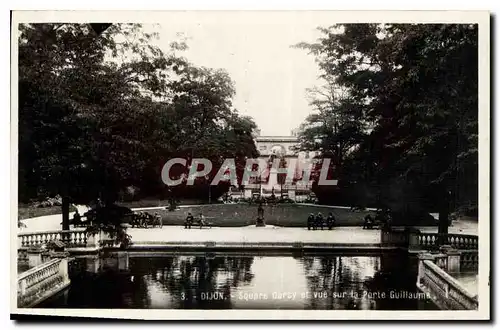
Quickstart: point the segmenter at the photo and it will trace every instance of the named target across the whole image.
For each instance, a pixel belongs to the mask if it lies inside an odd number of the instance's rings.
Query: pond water
[[[366,256],[315,255],[309,256],[216,255],[212,254],[172,255],[167,254],[151,257],[120,253],[113,256],[77,259],[71,263],[70,275],[72,283],[68,290],[37,307],[46,308],[123,308],[146,309],[299,309],[344,310],[352,309],[395,310],[435,309],[422,294],[417,294],[415,285],[416,275],[410,269],[408,258],[401,254],[390,254]]]

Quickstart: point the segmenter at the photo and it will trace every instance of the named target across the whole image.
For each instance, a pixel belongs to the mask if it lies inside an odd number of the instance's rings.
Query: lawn
[[[225,227],[255,225],[257,214],[257,205],[241,204],[212,204],[210,205],[202,205],[190,207],[184,207],[174,211],[169,211],[165,209],[151,210],[150,213],[158,212],[162,216],[164,225],[181,225],[183,224],[188,212],[190,212],[196,217],[201,211],[205,217],[216,226]],[[325,218],[331,211],[336,219],[337,226],[359,226],[363,224],[363,220],[366,215],[374,212],[353,212],[348,209],[309,205],[293,204],[279,204],[275,206],[264,206],[264,212],[265,224],[290,227],[305,227],[307,224],[307,219],[310,213],[316,214],[320,211]]]
[[[131,208],[144,207],[158,207],[158,209],[148,210],[149,213],[159,212],[162,217],[164,225],[183,225],[188,212],[190,212],[196,217],[201,212],[214,226],[231,227],[254,225],[256,221],[257,213],[257,205],[250,205],[246,203],[236,204],[207,204],[192,206],[182,206],[178,209],[174,211],[168,211],[165,206],[167,202],[156,200],[147,200],[129,203],[120,203],[120,205],[126,206]],[[278,204],[274,206],[264,205],[264,214],[265,224],[290,227],[305,227],[307,224],[307,219],[310,213],[316,214],[320,211],[325,219],[330,211],[336,218],[336,226],[362,226],[364,218],[368,213],[374,216],[374,212],[370,211],[351,211],[347,208],[332,207],[317,205],[306,205],[298,203],[296,204]],[[61,207],[59,206],[40,208],[24,205],[20,205],[18,211],[19,219],[24,219],[41,216],[61,213]],[[421,225],[435,226],[433,222],[427,223],[424,221]],[[70,211],[74,211],[73,206]],[[394,221],[395,225],[399,224]],[[185,205],[189,203],[181,203]]]
[[[18,209],[18,218],[21,220],[37,217],[56,214],[61,214],[61,206],[41,207],[37,207],[25,204],[19,204]],[[70,212],[77,211],[71,204],[70,208]]]

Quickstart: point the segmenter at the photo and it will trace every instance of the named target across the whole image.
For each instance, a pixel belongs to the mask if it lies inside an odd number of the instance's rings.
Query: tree
[[[323,35],[316,43],[298,45],[315,55],[324,76],[348,91],[351,106],[348,112],[357,113],[366,127],[359,142],[353,146],[349,155],[343,162],[343,172],[361,169],[355,180],[362,180],[377,188],[380,201],[388,201],[400,185],[410,185],[424,208],[438,208],[440,215],[440,232],[446,233],[450,208],[457,210],[463,207],[477,208],[477,65],[477,25],[465,24],[345,24],[320,29]],[[409,208],[396,201],[392,206],[401,210]]]
[[[234,94],[234,85],[225,71],[197,67],[177,54],[188,46],[183,41],[173,42],[169,54],[152,45],[151,40],[157,36],[153,33],[145,33],[140,24],[113,24],[97,37],[95,31],[103,29],[85,24],[24,24],[20,26],[19,47],[19,199],[24,200],[58,194],[63,196],[63,228],[68,230],[69,202],[88,203],[99,198],[107,205],[113,205],[122,190],[134,185],[145,196],[168,191],[161,181],[161,169],[166,160],[175,157],[206,157],[220,165],[223,156],[235,156],[239,168],[246,158],[257,153],[250,133],[256,126],[249,118],[241,117],[232,106],[231,99]],[[190,192],[190,188],[170,189],[172,197]],[[192,188],[197,194],[208,186],[204,183]],[[222,194],[227,185],[214,188],[214,194]],[[185,169],[178,169],[178,175],[185,173]]]
[[[140,24],[114,24],[98,37],[88,24],[21,24],[20,28],[19,47],[19,155],[20,197],[24,199],[36,196],[59,194],[63,196],[63,229],[69,229],[69,202],[85,202],[100,197],[107,202],[113,202],[118,188],[137,178],[142,163],[130,161],[137,158],[139,152],[146,149],[141,130],[130,129],[129,111],[144,104],[152,105],[151,99],[146,92],[156,92],[161,89],[158,70],[167,68],[162,52],[146,44],[152,35],[140,32]],[[129,62],[116,62],[116,58],[130,52],[134,55]],[[138,37],[137,41],[128,41],[133,37]]]

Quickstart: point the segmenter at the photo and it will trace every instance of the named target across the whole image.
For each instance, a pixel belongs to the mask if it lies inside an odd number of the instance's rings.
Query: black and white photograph
[[[425,12],[243,11],[157,11],[153,12],[13,11],[11,26],[11,164],[12,168],[11,253],[11,314],[132,319],[327,319],[486,320],[490,318],[490,15],[487,11]]]

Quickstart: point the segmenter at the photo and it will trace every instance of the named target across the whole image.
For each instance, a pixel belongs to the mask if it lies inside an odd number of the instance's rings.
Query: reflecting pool
[[[177,255],[164,253],[156,256],[120,252],[106,256],[79,258],[71,262],[70,275],[72,284],[67,290],[37,307],[48,308],[117,308],[162,309],[261,309],[390,310],[435,309],[423,294],[416,293],[416,275],[406,255],[395,253],[365,256],[353,256],[326,254],[318,255],[253,255],[205,254]]]

